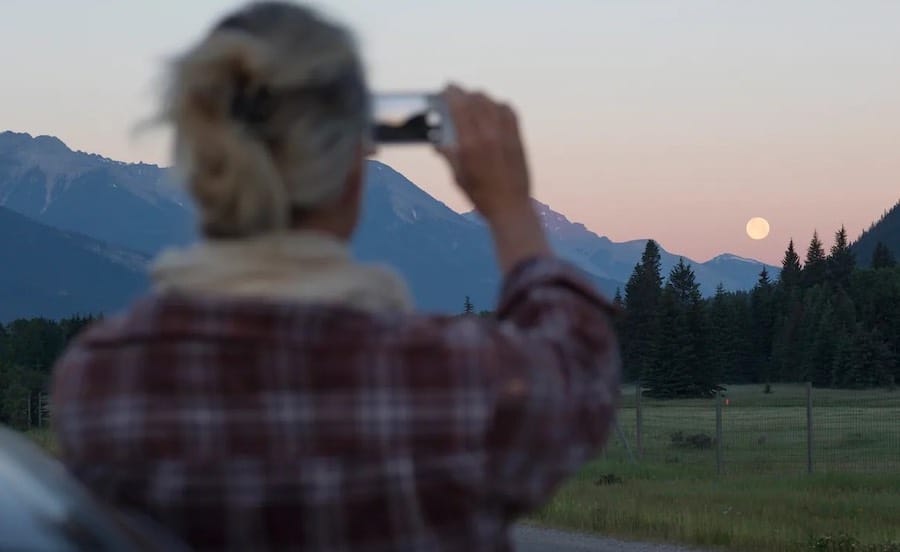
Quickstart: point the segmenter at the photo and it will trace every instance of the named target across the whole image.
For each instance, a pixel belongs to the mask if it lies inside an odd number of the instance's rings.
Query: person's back
[[[553,258],[529,200],[527,171],[514,116],[508,108],[451,87],[445,94],[457,127],[459,147],[446,152],[459,182],[491,226],[505,280],[495,320],[413,314],[403,282],[387,270],[355,264],[345,250],[357,218],[367,119],[367,94],[354,50],[343,32],[300,8],[266,3],[230,16],[177,65],[168,113],[176,128],[180,163],[197,204],[206,241],[192,248],[163,255],[154,266],[155,291],[121,316],[108,319],[84,333],[57,364],[53,410],[65,463],[94,492],[124,510],[144,513],[166,525],[197,549],[405,550],[490,550],[507,548],[509,523],[546,500],[556,485],[595,453],[606,439],[618,392],[618,355],[606,304],[573,268]]]

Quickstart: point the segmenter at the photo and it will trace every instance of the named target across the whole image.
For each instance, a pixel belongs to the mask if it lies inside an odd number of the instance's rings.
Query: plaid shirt
[[[64,461],[73,473],[98,495],[120,508],[149,514],[197,549],[372,551],[393,550],[508,550],[510,525],[515,518],[543,504],[561,480],[596,453],[607,438],[618,394],[619,357],[607,305],[570,265],[544,258],[518,267],[505,281],[496,320],[418,315],[375,315],[332,305],[276,304],[238,299],[149,296],[123,316],[99,323],[78,339],[55,367],[54,413]]]

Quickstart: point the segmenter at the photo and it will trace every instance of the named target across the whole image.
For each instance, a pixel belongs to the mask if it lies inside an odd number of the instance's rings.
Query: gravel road
[[[690,549],[674,545],[628,542],[598,536],[548,529],[527,525],[520,525],[513,530],[515,549],[519,552],[699,552],[695,549]]]

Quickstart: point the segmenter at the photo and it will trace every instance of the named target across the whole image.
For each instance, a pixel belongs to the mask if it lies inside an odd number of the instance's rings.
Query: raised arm
[[[564,477],[570,474],[602,446],[608,436],[618,396],[620,364],[617,342],[610,323],[611,307],[573,267],[554,257],[532,205],[527,163],[516,117],[510,107],[496,103],[482,94],[472,94],[452,86],[444,92],[457,129],[458,144],[442,151],[453,169],[457,181],[490,226],[505,283],[498,308],[499,321],[482,328],[474,364],[484,369],[489,390],[491,418],[485,436],[486,464],[486,493],[511,518],[541,504]]]

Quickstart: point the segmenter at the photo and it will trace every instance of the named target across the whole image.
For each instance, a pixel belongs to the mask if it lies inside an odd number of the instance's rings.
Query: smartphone
[[[440,95],[436,94],[414,93],[378,93],[373,96],[373,126],[374,140],[380,144],[403,144],[426,143],[442,146],[452,146],[455,142],[455,134],[453,124],[446,103]]]

